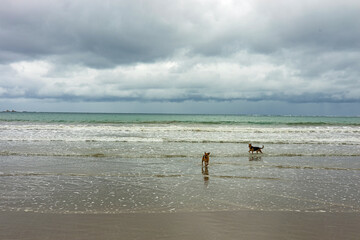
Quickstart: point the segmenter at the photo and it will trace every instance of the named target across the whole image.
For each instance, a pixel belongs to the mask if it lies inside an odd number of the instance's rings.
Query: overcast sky
[[[250,1],[233,0],[181,0],[177,1],[159,0],[10,0],[0,0],[0,110],[13,109],[21,111],[135,112],[270,114],[332,115],[360,115],[360,0],[301,0],[254,0]]]

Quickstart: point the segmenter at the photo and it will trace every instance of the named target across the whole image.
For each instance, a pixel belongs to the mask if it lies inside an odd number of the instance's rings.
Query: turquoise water
[[[170,114],[133,114],[89,113],[4,113],[0,113],[0,121],[17,121],[32,122],[55,123],[122,123],[168,123],[209,124],[249,125],[253,124],[266,125],[341,125],[345,126],[349,125],[360,126],[360,117],[328,117],[320,116],[316,117],[302,116],[254,116],[232,115],[192,115]]]
[[[360,212],[360,118],[352,117],[247,116],[229,115],[176,115],[154,114],[32,113],[0,113],[0,211],[19,211],[67,213],[169,212],[255,210],[260,211],[293,211]],[[248,153],[248,143],[264,147],[262,154]],[[210,152],[210,165],[206,168],[201,166],[202,153]]]

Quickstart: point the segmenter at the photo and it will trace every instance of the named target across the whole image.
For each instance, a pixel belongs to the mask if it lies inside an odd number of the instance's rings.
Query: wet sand
[[[220,212],[160,213],[134,213],[112,214],[52,214],[17,212],[0,212],[0,239],[4,240],[15,239],[37,240],[50,239],[74,239],[78,240],[105,239],[205,239],[239,239],[264,240],[274,239],[279,240],[284,239],[360,239],[360,213],[331,213],[264,211],[236,211],[228,212]]]

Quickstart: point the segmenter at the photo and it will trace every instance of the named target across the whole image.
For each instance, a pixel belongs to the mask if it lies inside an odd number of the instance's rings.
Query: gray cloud
[[[149,1],[134,0],[110,1],[58,1],[52,0],[10,1],[0,0],[0,97],[9,99],[24,98],[72,101],[147,101],[164,102],[209,101],[279,101],[293,103],[330,102],[360,102],[360,29],[357,25],[360,20],[360,4],[356,1],[261,1],[180,1],[170,2],[161,0]]]
[[[312,49],[316,51],[339,50],[359,50],[360,29],[356,26],[360,19],[359,13],[360,7],[358,3],[342,1],[333,3],[323,2],[326,7],[313,2],[299,3],[295,1],[263,3],[263,1],[246,3],[210,1],[205,4],[198,1],[182,1],[169,4],[165,1],[141,1],[134,1],[77,1],[38,1],[16,2],[2,1],[1,22],[1,35],[2,63],[18,57],[29,59],[50,56],[62,58],[67,62],[71,59],[92,67],[113,66],[119,64],[154,61],[172,56],[177,49],[188,49],[193,54],[216,55],[229,55],[240,50],[253,51],[266,54],[284,49]]]

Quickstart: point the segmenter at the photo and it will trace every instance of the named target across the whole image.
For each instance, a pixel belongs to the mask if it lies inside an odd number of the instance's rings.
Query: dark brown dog
[[[210,152],[207,153],[205,152],[202,158],[202,166],[205,161],[205,166],[208,166],[209,162],[209,158]]]
[[[261,149],[265,148],[264,147],[264,145],[261,147],[263,148],[252,146],[252,144],[249,144],[249,151],[247,152],[251,153],[249,152],[253,153],[255,151],[257,154],[258,152],[262,153]]]

